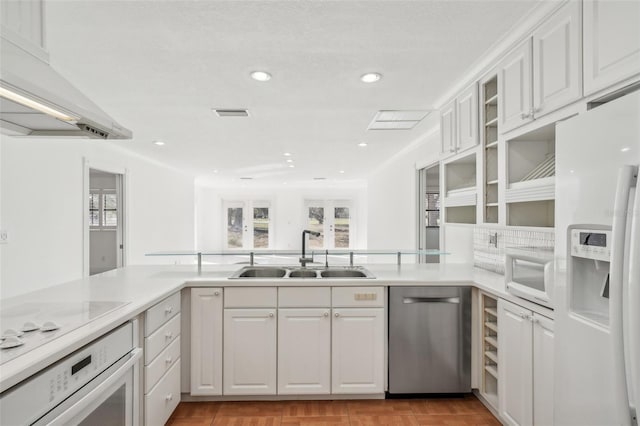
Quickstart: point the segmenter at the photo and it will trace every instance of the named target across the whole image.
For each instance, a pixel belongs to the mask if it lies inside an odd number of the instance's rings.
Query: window
[[[115,190],[97,189],[91,189],[89,196],[89,224],[91,229],[99,230],[104,229],[116,229],[118,224],[118,204],[117,195]]]
[[[305,222],[307,229],[320,233],[321,235],[317,237],[310,235],[308,247],[312,249],[325,249],[348,248],[352,246],[353,235],[352,210],[350,201],[346,200],[308,200],[305,204]]]
[[[425,199],[425,227],[438,227],[440,224],[440,204],[439,193],[435,192],[427,192]]]
[[[225,236],[225,249],[268,249],[271,245],[271,241],[273,237],[271,210],[269,201],[258,201],[248,200],[246,201],[224,201],[223,206],[226,226],[224,230]]]

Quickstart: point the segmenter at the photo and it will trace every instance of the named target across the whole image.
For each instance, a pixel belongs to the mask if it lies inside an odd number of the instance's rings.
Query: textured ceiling
[[[113,142],[203,178],[233,183],[243,175],[264,183],[302,182],[322,175],[330,183],[361,179],[377,166],[428,130],[423,123],[409,131],[366,131],[368,124],[379,109],[427,109],[452,86],[481,55],[539,2],[531,1],[92,1],[49,1],[47,9],[47,33],[52,65],[117,120],[135,133],[132,141]],[[210,108],[249,108],[250,118],[218,118]],[[248,73],[255,69],[270,71],[273,80],[263,84],[252,80]],[[366,85],[359,80],[360,75],[371,70],[384,74],[381,82]],[[293,153],[295,168],[288,168],[282,154],[286,151]],[[160,139],[167,144],[158,148],[151,141]],[[367,148],[358,148],[357,143],[368,142]]]

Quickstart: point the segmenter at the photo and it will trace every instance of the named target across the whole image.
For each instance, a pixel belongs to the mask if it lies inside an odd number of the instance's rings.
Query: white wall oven
[[[510,248],[506,250],[506,266],[505,270],[506,286],[507,292],[519,297],[543,306],[553,309],[553,249],[549,248],[543,248],[525,247],[523,248]]]
[[[135,347],[134,324],[128,322],[13,387],[0,395],[0,425],[117,425],[130,426],[139,424],[138,390],[139,362],[143,350]]]

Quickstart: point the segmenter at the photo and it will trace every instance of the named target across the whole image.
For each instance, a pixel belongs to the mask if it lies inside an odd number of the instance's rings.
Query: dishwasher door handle
[[[438,303],[459,304],[460,302],[460,297],[403,297],[403,304],[427,303]]]

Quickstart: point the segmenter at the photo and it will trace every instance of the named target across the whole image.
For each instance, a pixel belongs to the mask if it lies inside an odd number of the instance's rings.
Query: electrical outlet
[[[0,230],[0,244],[7,244],[8,242],[9,237],[8,236],[8,231],[6,230]]]
[[[498,244],[497,242],[498,238],[498,236],[497,231],[496,233],[490,234],[489,235],[489,246],[493,246],[493,247],[497,248]]]

